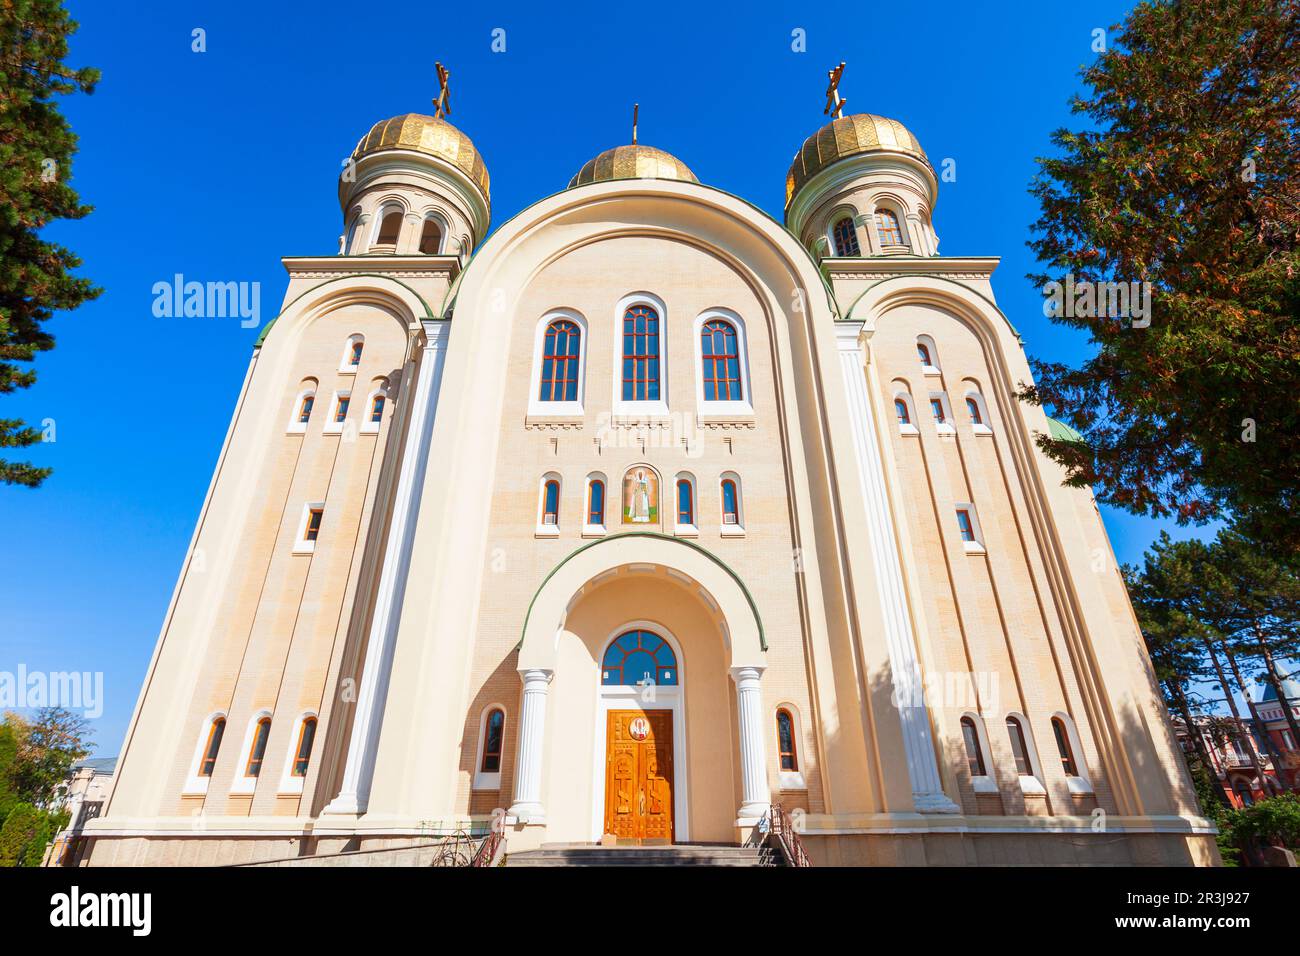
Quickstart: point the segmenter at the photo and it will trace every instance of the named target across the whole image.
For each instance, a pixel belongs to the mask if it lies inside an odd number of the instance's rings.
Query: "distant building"
[[[58,835],[47,858],[47,865],[76,865],[83,847],[81,832],[86,822],[99,816],[112,790],[118,757],[96,758],[79,761],[72,766],[63,804],[70,812],[69,826]]]
[[[1258,701],[1249,701],[1251,712],[1271,740],[1272,747],[1282,755],[1281,780],[1291,786],[1300,786],[1300,754],[1283,710],[1272,685],[1266,685]],[[1291,680],[1283,680],[1282,685],[1293,714],[1300,719],[1300,684]]]

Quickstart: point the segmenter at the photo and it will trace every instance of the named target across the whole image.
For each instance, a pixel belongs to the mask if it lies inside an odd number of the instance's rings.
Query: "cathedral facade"
[[[1213,833],[1199,814],[1101,519],[1089,492],[1062,487],[1063,471],[1036,448],[1034,434],[1068,432],[1015,394],[1031,376],[1017,332],[994,300],[995,257],[942,257],[932,219],[939,182],[920,144],[900,122],[864,113],[837,118],[805,140],[789,171],[783,224],[737,196],[701,183],[682,160],[638,143],[601,152],[560,189],[490,231],[489,171],[468,137],[442,118],[409,113],[378,123],[360,140],[338,185],[344,228],[337,256],[289,258],[284,309],[259,337],[132,722],[107,811],[86,827],[90,865],[237,863],[410,845],[455,828],[501,828],[509,851],[560,843],[742,843],[780,803],[816,864],[1214,863]]]

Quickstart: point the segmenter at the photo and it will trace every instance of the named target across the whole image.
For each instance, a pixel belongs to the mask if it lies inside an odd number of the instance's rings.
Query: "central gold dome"
[[[653,147],[636,144],[606,150],[585,164],[569,182],[569,188],[595,182],[636,178],[677,180],[697,183],[698,179],[687,166],[671,154]]]
[[[914,157],[929,165],[928,159],[918,140],[902,123],[879,115],[863,113],[837,118],[807,138],[794,159],[787,176],[786,205],[788,209],[796,192],[819,172],[839,160],[854,155],[873,152],[900,152]]]
[[[457,168],[473,181],[485,198],[489,199],[489,177],[485,163],[468,136],[444,120],[423,114],[410,113],[377,122],[358,143],[352,154],[353,161],[378,151],[404,149],[423,153],[440,159]]]

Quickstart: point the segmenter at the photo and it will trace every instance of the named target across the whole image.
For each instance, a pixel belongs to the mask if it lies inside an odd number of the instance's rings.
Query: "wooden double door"
[[[674,835],[673,808],[673,739],[672,712],[667,710],[618,710],[608,712],[606,741],[605,810],[604,832],[628,843],[672,843]]]

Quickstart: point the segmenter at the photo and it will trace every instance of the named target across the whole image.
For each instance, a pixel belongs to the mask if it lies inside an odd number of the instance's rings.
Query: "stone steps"
[[[607,867],[611,866],[654,867],[679,866],[741,867],[778,866],[783,864],[778,853],[766,847],[747,847],[716,845],[627,846],[577,845],[545,845],[538,849],[507,854],[506,865],[514,867]]]

